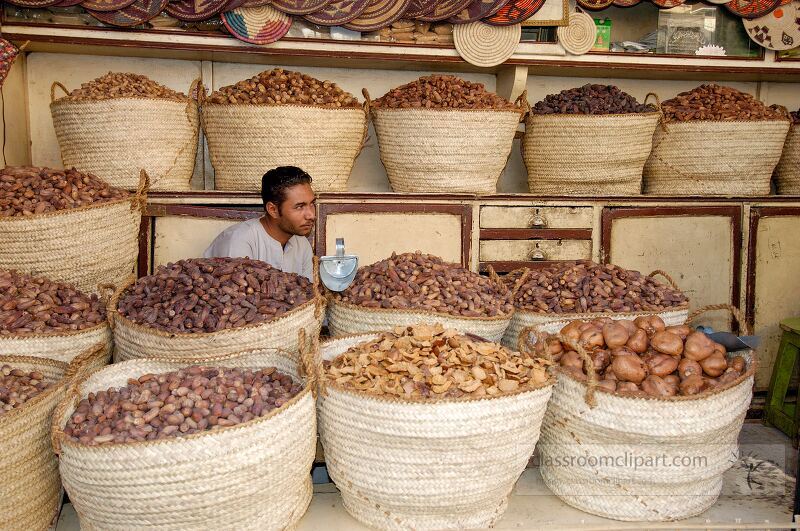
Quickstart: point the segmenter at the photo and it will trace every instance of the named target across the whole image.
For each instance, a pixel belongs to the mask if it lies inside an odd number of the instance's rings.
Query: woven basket
[[[581,510],[608,518],[629,521],[673,521],[701,514],[716,502],[722,487],[722,475],[736,461],[738,436],[751,400],[756,362],[752,351],[735,352],[747,359],[747,371],[729,386],[700,395],[665,398],[639,398],[620,396],[597,388],[593,368],[586,384],[561,371],[544,419],[540,447],[541,473],[546,485],[566,503]],[[541,326],[538,332],[557,333],[566,322]],[[562,338],[571,348],[582,351],[579,345]],[[585,355],[587,369],[592,359]]]
[[[93,369],[107,364],[110,360],[112,335],[107,321],[93,327],[83,330],[54,333],[32,334],[0,335],[0,353],[12,353],[16,355],[47,358],[67,363],[71,363],[80,354],[100,344],[104,347],[103,352],[88,360]]]
[[[53,445],[60,456],[60,469],[64,486],[80,518],[81,530],[99,530],[156,528],[161,529],[291,529],[306,511],[312,495],[310,472],[316,446],[316,423],[311,384],[285,405],[271,414],[236,426],[171,439],[95,446],[87,446],[66,438],[63,429],[81,398],[92,392],[125,385],[128,379],[147,373],[167,372],[186,366],[186,362],[139,359],[113,365],[91,374],[88,379],[70,389],[54,414],[53,425]],[[276,367],[294,378],[298,378],[296,361],[274,350],[260,350],[225,359],[207,359],[204,363],[228,367]]]
[[[14,269],[29,274],[43,276],[55,281],[71,284],[83,293],[97,293],[99,285],[107,283],[119,285],[134,271],[138,254],[138,235],[149,182],[146,174],[142,170],[138,192],[128,198],[71,209],[20,217],[0,217],[0,269]]]
[[[584,320],[602,317],[610,317],[615,320],[634,319],[641,315],[659,315],[667,326],[685,324],[689,314],[688,301],[686,306],[671,309],[660,312],[646,312],[598,313],[577,313],[569,314],[543,313],[517,308],[514,313],[502,339],[502,344],[508,348],[517,349],[520,334],[524,328],[543,325],[554,322],[561,322],[565,320]],[[664,276],[675,289],[679,289],[674,280],[664,271],[657,270],[647,275],[652,277],[658,275]]]
[[[642,171],[651,149],[651,140],[659,118],[659,113],[651,113],[607,115],[573,115],[563,114],[541,115],[529,114],[526,123],[526,132],[522,141],[522,156],[527,169],[530,193],[544,195],[628,196],[641,194]]]
[[[315,192],[345,192],[352,167],[361,149],[367,133],[366,111],[358,108],[329,108],[306,105],[215,104],[204,102],[201,106],[203,125],[215,174],[215,186],[217,190],[260,191],[262,174],[275,167],[291,165],[299,167],[312,176]]]
[[[519,122],[527,111],[524,92],[517,101],[519,110],[465,109],[371,108],[371,114],[378,140],[380,156],[386,170],[393,191],[415,193],[457,193],[494,194],[499,177],[506,165]],[[369,105],[369,94],[365,88],[363,92]]]
[[[49,436],[51,417],[54,409],[65,393],[67,364],[53,360],[23,356],[0,356],[0,365],[7,364],[25,371],[38,370],[44,374],[46,381],[53,382],[52,386],[18,408],[0,415],[0,476],[3,480],[0,484],[0,529],[9,531],[26,530],[36,531],[48,529],[60,509],[61,493],[57,459],[50,444]]]
[[[161,98],[131,97],[84,101],[72,101],[65,98],[55,99],[56,86],[69,93],[61,83],[55,81],[51,87],[51,114],[64,166],[97,175],[113,186],[134,190],[139,182],[139,171],[144,168],[150,176],[153,190],[188,191],[194,170],[199,131],[198,105],[194,99],[188,98],[185,103]],[[189,95],[196,91],[200,82],[199,78],[191,84]]]
[[[739,196],[760,196],[769,194],[771,176],[780,158],[790,123],[787,119],[763,121],[693,121],[670,123],[656,129],[653,139],[653,149],[644,167],[644,193],[656,195]]]
[[[776,170],[775,174],[777,189],[777,193],[781,195],[796,195],[800,194],[800,125],[794,124],[790,129],[784,146],[782,155]]]
[[[427,529],[466,529],[490,527],[502,516],[507,506],[507,498],[530,458],[539,436],[540,425],[553,385],[552,379],[540,388],[498,398],[471,400],[446,400],[427,402],[374,397],[329,384],[323,384],[318,402],[319,428],[329,473],[341,492],[344,507],[353,517],[374,528],[388,530]],[[321,360],[330,360],[356,344],[372,339],[376,336],[365,335],[332,340],[321,347]]]

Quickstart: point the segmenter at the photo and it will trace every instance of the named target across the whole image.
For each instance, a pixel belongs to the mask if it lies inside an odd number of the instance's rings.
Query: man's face
[[[315,196],[310,184],[298,184],[285,190],[285,199],[279,208],[272,202],[267,204],[267,213],[276,221],[279,228],[285,232],[293,235],[308,236],[313,229],[316,216],[316,205]]]

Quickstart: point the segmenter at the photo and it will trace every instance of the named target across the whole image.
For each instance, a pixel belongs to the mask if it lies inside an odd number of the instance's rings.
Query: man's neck
[[[260,219],[260,223],[269,236],[278,242],[284,248],[292,236],[293,235],[284,231],[268,218],[268,216],[262,216]]]

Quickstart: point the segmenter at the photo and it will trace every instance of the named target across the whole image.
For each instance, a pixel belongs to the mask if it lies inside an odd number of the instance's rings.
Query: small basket
[[[519,123],[527,112],[526,91],[517,100],[518,109],[504,110],[487,109],[415,108],[381,108],[372,106],[370,111],[378,140],[380,154],[393,191],[412,193],[467,193],[484,195],[496,193],[497,182],[508,160]],[[363,93],[369,107],[370,99],[368,91],[364,88]]]
[[[777,193],[781,195],[796,195],[800,194],[800,124],[793,124],[790,129],[785,142],[781,158],[776,169],[775,176],[777,188]]]
[[[139,181],[140,170],[144,169],[151,178],[151,189],[161,191],[188,191],[193,173],[198,143],[199,128],[198,105],[191,95],[195,92],[203,92],[198,78],[192,83],[186,102],[146,97],[125,97],[102,100],[72,101],[65,98],[56,100],[55,92],[56,86],[68,94],[65,86],[56,81],[51,86],[51,113],[64,167],[97,175],[113,186],[126,189],[135,189]]]

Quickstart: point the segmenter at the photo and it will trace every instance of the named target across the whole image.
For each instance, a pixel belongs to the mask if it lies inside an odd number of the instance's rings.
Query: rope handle
[[[143,215],[146,213],[147,199],[147,195],[151,184],[149,176],[145,170],[141,168],[139,183],[131,205],[131,211],[133,212],[138,208]]]
[[[519,291],[527,280],[531,273],[532,272],[530,268],[523,268],[523,273],[519,279],[516,282],[511,291],[512,301],[515,299]]]
[[[584,362],[584,367],[588,378],[587,383],[587,389],[585,397],[585,401],[590,408],[594,408],[596,404],[595,392],[598,384],[597,375],[594,366],[594,361],[580,344],[576,341],[558,333],[557,337],[562,344],[577,352]]]
[[[115,327],[114,315],[118,313],[116,306],[117,306],[118,300],[124,290],[126,289],[136,281],[136,275],[132,272],[118,287],[113,284],[104,284],[98,287],[103,291],[113,290],[106,302],[106,318],[111,329],[113,331]]]
[[[51,103],[55,101],[56,99],[55,95],[55,91],[56,87],[60,88],[68,97],[69,93],[69,92],[63,84],[57,81],[54,81],[51,86],[50,92],[51,98]]]
[[[300,359],[299,367],[302,374],[306,379],[306,386],[311,389],[312,394],[316,399],[322,390],[320,380],[322,374],[321,361],[318,355],[319,351],[319,335],[314,336],[310,342],[307,341],[307,334],[305,328],[300,328],[298,332],[298,340]]]
[[[98,342],[86,350],[80,353],[74,358],[70,362],[64,377],[68,382],[82,382],[86,377],[86,363],[92,359],[98,353],[106,350],[110,345],[105,342]]]
[[[312,287],[315,303],[315,311],[314,316],[316,320],[320,320],[325,307],[325,298],[320,292],[319,288],[320,284],[319,261],[319,257],[315,256],[313,258]]]
[[[664,131],[668,133],[669,131],[667,127],[666,119],[659,96],[653,92],[649,92],[645,97],[643,104],[647,105],[648,100],[651,96],[655,99],[656,103],[656,110],[659,115],[659,123]]]
[[[54,452],[57,456],[61,456],[61,444],[65,436],[61,423],[66,423],[69,419],[66,417],[68,408],[74,408],[80,400],[79,386],[79,382],[74,380],[68,385],[64,398],[56,405],[51,418],[51,429],[50,438],[52,447]]]
[[[701,315],[710,311],[723,310],[728,310],[729,312],[745,335],[752,335],[752,331],[744,315],[739,308],[730,304],[717,304],[715,305],[707,305],[691,312],[687,318],[687,323],[691,322]]]
[[[368,89],[365,86],[362,90],[362,94],[365,99],[363,106],[364,111],[369,119],[372,108],[372,104],[370,96]]]
[[[527,88],[515,99],[515,105],[519,107],[523,112],[523,113],[520,119],[521,123],[525,119],[526,115],[530,112],[531,108],[530,104],[527,98]]]
[[[502,280],[490,264],[488,267],[488,274],[490,279],[495,285],[501,289],[501,292],[508,293],[508,287]]]
[[[676,290],[680,291],[680,289],[675,281],[669,274],[662,270],[655,270],[648,275],[650,277],[654,277],[657,275],[659,275],[666,279],[672,287]]]

